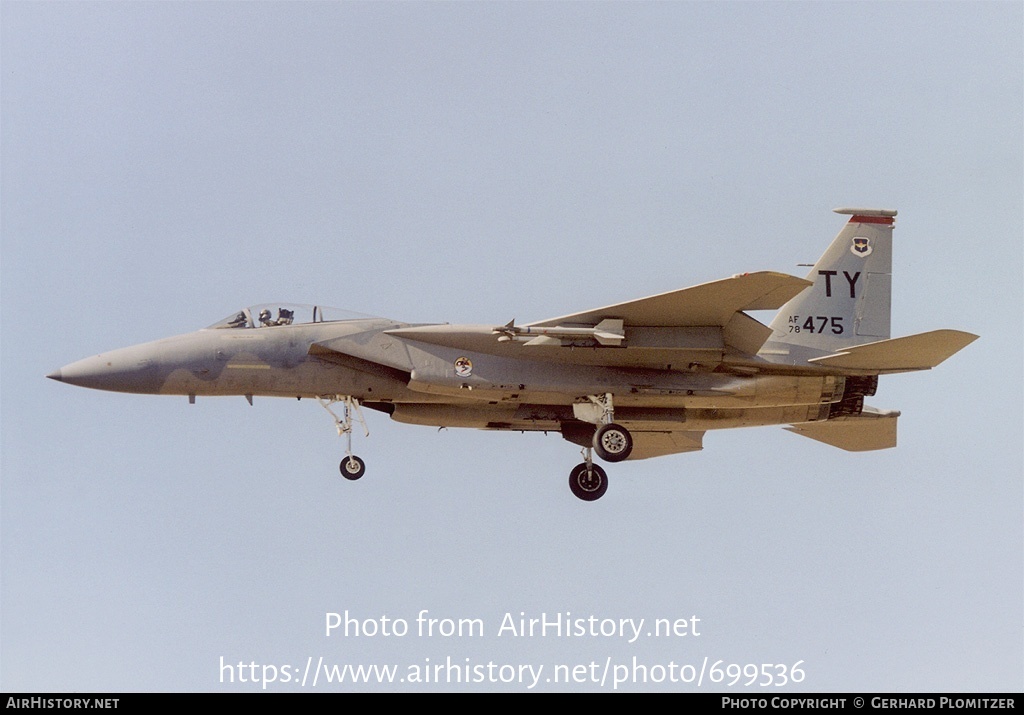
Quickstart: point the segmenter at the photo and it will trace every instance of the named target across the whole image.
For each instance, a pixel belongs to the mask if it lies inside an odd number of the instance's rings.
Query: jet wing
[[[804,279],[776,272],[763,271],[738,275],[729,278],[596,309],[529,324],[525,327],[552,327],[576,324],[595,325],[608,318],[621,319],[627,327],[665,327],[726,326],[735,313],[746,310],[776,310],[813,283]]]
[[[401,339],[511,358],[610,367],[667,369],[674,365],[698,364],[709,370],[722,363],[729,348],[753,357],[771,334],[771,330],[741,311],[778,308],[813,283],[804,279],[776,272],[759,272],[747,274],[597,309],[519,326],[467,325],[436,325],[412,326],[386,330],[387,335]],[[561,346],[572,345],[573,339],[594,340],[602,349],[581,351],[559,350]]]
[[[784,429],[847,451],[870,451],[896,447],[898,411],[883,411],[866,405],[862,414],[841,417],[819,422],[797,424],[786,427]]]
[[[929,332],[854,346],[834,354],[810,359],[808,362],[831,368],[868,371],[875,373],[890,373],[929,369],[939,364],[978,338],[979,336],[957,330],[938,330]]]

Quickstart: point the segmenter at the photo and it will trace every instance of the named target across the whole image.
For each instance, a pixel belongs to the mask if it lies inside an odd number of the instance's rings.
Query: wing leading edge
[[[801,278],[770,271],[743,274],[720,280],[609,306],[528,324],[529,327],[551,327],[573,325],[595,325],[608,318],[621,319],[627,327],[664,327],[727,326],[735,313],[747,310],[775,310],[814,283]]]

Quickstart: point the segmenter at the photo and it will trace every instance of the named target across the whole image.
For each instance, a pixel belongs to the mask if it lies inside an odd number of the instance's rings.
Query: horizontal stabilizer
[[[896,447],[898,411],[882,411],[866,406],[860,415],[841,417],[821,422],[796,424],[783,428],[789,431],[847,451],[870,451]]]
[[[910,371],[929,369],[936,366],[978,338],[977,335],[955,330],[938,330],[929,332],[854,346],[834,354],[810,359],[808,362],[831,368],[868,371],[881,373]]]
[[[702,450],[703,431],[631,431],[633,442],[633,447],[628,459],[632,460],[652,458],[672,454]]]
[[[764,271],[750,273],[593,310],[530,324],[530,327],[553,327],[574,324],[594,325],[608,318],[620,319],[629,327],[664,327],[725,326],[737,311],[777,309],[810,285],[811,281],[780,273]]]

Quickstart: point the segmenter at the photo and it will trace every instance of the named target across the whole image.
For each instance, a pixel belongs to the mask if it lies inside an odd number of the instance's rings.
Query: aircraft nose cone
[[[51,373],[46,377],[68,384],[96,389],[125,392],[152,392],[160,386],[156,382],[156,371],[148,351],[135,348],[125,348],[74,362]]]
[[[68,384],[105,389],[104,383],[109,379],[112,369],[99,355],[72,363],[50,373],[47,377]]]

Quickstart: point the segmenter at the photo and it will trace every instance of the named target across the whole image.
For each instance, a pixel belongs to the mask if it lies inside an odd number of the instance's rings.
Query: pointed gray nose
[[[65,366],[46,376],[64,383],[96,389],[124,392],[146,393],[159,391],[159,385],[149,346],[136,346],[113,351],[78,361]]]

